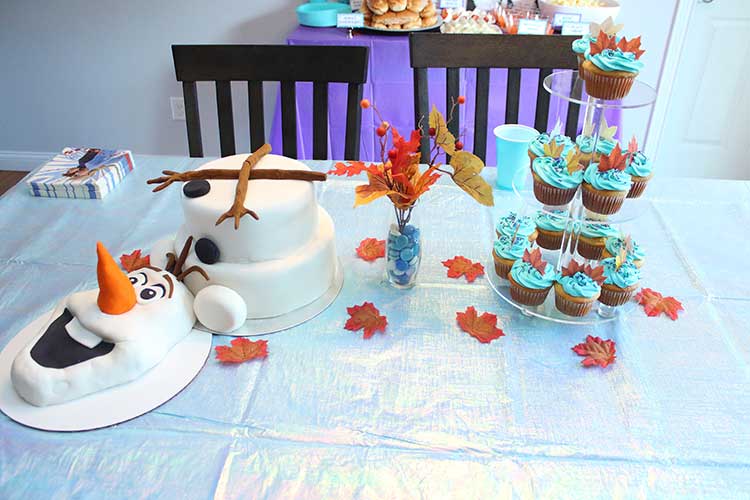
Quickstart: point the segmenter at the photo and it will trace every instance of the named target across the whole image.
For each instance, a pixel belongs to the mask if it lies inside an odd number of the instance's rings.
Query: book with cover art
[[[43,166],[27,180],[31,195],[39,197],[89,199],[99,199],[103,198],[118,185],[121,180],[133,169],[134,165],[131,152],[126,150],[110,150],[95,148],[65,148],[62,152]]]

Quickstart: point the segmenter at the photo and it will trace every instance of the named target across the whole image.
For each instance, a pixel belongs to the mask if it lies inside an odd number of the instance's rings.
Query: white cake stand
[[[134,381],[95,393],[63,404],[40,407],[29,404],[18,395],[13,387],[10,376],[12,363],[16,356],[39,332],[53,311],[48,311],[21,330],[0,353],[0,410],[11,419],[25,426],[48,431],[86,431],[109,426],[133,419],[158,407],[171,399],[184,389],[202,369],[211,350],[212,335],[194,329],[187,337],[171,349],[162,362]]]
[[[265,335],[289,329],[311,320],[329,307],[335,300],[343,287],[344,277],[343,268],[340,260],[338,260],[332,284],[324,294],[311,303],[285,314],[273,317],[247,320],[244,325],[234,331],[227,333],[216,332],[209,329],[200,323],[196,323],[196,328],[213,334],[240,337]]]

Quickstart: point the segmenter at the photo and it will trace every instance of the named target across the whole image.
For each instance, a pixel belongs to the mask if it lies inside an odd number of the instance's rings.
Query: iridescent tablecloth
[[[746,261],[750,248],[750,187],[749,183],[683,179],[666,181],[644,216],[631,226],[636,238],[648,253],[643,284],[680,299],[687,309],[678,321],[647,317],[638,308],[626,322],[587,327],[565,326],[525,317],[501,301],[481,278],[473,284],[447,278],[440,261],[458,255],[485,261],[490,252],[487,236],[493,215],[451,185],[437,185],[419,206],[426,252],[418,288],[401,292],[382,285],[383,260],[370,264],[355,258],[354,247],[364,237],[384,235],[389,213],[385,201],[352,210],[354,180],[334,179],[320,186],[319,199],[338,225],[337,244],[347,279],[340,297],[326,312],[302,326],[268,337],[269,357],[264,361],[224,367],[212,358],[190,386],[170,402],[140,418],[107,429],[69,434],[28,430],[0,414],[0,498],[461,498],[738,498],[750,495],[750,307],[750,272]],[[20,185],[0,199],[0,347],[4,347],[16,332],[66,294],[95,284],[94,241],[103,240],[115,255],[143,247],[176,228],[182,217],[176,187],[151,195],[144,181],[164,168],[182,170],[198,166],[200,159],[137,156],[136,169],[105,201],[32,199]],[[470,305],[497,314],[507,335],[486,346],[458,329],[454,314]],[[616,340],[618,361],[608,369],[583,369],[570,349],[589,333]],[[369,340],[343,329],[347,306],[372,301],[388,318],[388,331]],[[497,193],[498,212],[517,203],[510,195]],[[231,339],[216,336],[214,345],[225,344]]]

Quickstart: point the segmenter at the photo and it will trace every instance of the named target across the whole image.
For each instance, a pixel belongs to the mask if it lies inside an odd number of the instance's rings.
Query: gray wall
[[[181,87],[175,82],[170,47],[174,43],[283,43],[287,34],[296,26],[295,6],[303,0],[101,0],[97,1],[71,0],[0,0],[0,55],[3,69],[0,78],[0,151],[52,152],[68,145],[94,145],[108,147],[127,147],[140,154],[187,154],[185,123],[171,120],[169,96],[181,96]],[[625,35],[641,33],[647,50],[642,80],[656,85],[660,70],[676,0],[621,0],[623,5],[619,21],[626,23]],[[218,154],[218,144],[213,90],[205,85],[199,91],[203,109],[204,142],[206,154]],[[238,150],[249,149],[246,114],[235,113]],[[633,130],[622,130],[628,136],[633,133],[643,136],[648,113],[631,114],[626,117]],[[246,109],[246,91],[235,83],[234,96],[237,109]],[[270,119],[273,102],[267,102],[266,117]],[[273,100],[273,92],[267,92],[267,101]],[[0,168],[13,166],[0,162]]]

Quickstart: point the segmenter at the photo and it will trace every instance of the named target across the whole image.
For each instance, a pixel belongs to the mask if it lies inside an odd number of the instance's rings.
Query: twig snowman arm
[[[248,214],[255,219],[259,219],[258,215],[253,211],[245,208],[244,204],[247,192],[250,173],[253,168],[260,160],[260,159],[271,151],[271,145],[265,144],[246,158],[239,172],[236,188],[234,202],[231,208],[226,212],[220,216],[216,223],[217,226],[230,217],[234,217],[234,226],[235,230],[239,228],[240,220],[243,216]]]

